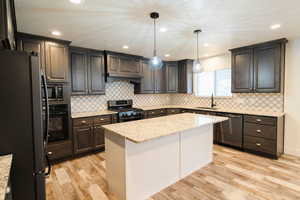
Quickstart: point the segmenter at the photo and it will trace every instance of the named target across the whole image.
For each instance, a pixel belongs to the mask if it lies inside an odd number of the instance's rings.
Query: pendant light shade
[[[158,69],[162,67],[163,65],[163,63],[161,59],[157,56],[156,39],[156,19],[160,18],[159,17],[159,13],[155,12],[151,12],[153,13],[150,13],[150,17],[154,20],[154,47],[153,56],[150,60],[150,66],[155,69]]]
[[[193,71],[196,72],[201,73],[205,70],[204,69],[201,64],[200,62],[199,53],[199,33],[203,32],[199,29],[200,30],[195,30],[194,32],[197,36],[197,57],[194,61],[193,66]]]

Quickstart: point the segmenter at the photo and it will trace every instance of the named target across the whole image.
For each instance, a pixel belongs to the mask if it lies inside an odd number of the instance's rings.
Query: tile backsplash
[[[134,95],[134,86],[128,82],[124,81],[117,81],[115,82],[110,82],[106,84],[106,95],[82,96],[72,96],[71,101],[72,113],[85,112],[91,112],[107,108],[107,101],[110,100],[129,99],[133,99],[134,106],[142,106],[165,105],[193,104],[201,106],[210,106],[210,98],[200,98],[193,95],[187,94],[144,94]],[[216,98],[217,107],[223,108],[251,110],[264,111],[283,112],[284,99],[283,94],[275,94],[233,94],[233,98]]]
[[[166,105],[170,104],[171,100],[171,94],[144,94],[134,95],[134,85],[128,82],[124,81],[116,81],[114,82],[108,82],[106,85],[106,95],[82,96],[72,96],[71,101],[71,105],[72,113],[85,112],[91,112],[107,108],[107,100],[133,99],[134,106],[139,106]]]

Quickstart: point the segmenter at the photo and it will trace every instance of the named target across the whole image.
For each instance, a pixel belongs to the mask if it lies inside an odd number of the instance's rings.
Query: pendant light
[[[202,73],[204,70],[202,66],[201,65],[199,55],[199,33],[203,32],[199,29],[197,30],[195,30],[194,33],[195,34],[197,35],[197,57],[194,61],[193,66],[193,71],[196,72]]]
[[[150,60],[150,66],[155,69],[158,69],[162,67],[163,66],[163,62],[162,61],[157,55],[156,38],[156,21],[159,17],[159,13],[155,12],[151,12],[153,13],[150,13],[150,17],[154,20],[154,47],[153,56]]]

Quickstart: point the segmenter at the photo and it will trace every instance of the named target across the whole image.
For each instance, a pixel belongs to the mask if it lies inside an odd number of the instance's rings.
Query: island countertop
[[[8,182],[9,176],[11,165],[12,159],[12,155],[7,155],[5,156],[0,156],[0,200],[4,200],[5,198],[6,190]]]
[[[211,124],[217,123],[228,120],[228,118],[224,117],[211,116],[195,114],[191,113],[184,113],[180,114],[148,119],[141,120],[108,125],[102,126],[107,130],[115,133],[128,139],[133,142],[138,143],[144,142],[161,137],[184,131]]]

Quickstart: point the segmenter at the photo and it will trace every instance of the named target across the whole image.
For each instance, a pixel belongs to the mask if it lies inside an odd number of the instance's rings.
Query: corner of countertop
[[[11,154],[7,155],[4,155],[0,156],[0,200],[4,200],[5,199],[6,191],[9,179],[10,172],[12,163],[13,155]]]

